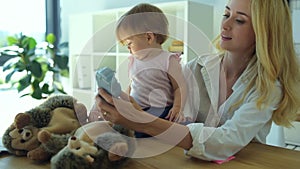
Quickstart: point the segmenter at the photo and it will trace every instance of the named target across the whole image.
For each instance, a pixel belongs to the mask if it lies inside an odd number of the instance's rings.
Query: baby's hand
[[[182,123],[186,121],[186,120],[182,112],[180,112],[180,108],[176,107],[173,107],[169,112],[167,116],[166,115],[166,119],[169,119],[167,120],[175,122],[179,123]]]

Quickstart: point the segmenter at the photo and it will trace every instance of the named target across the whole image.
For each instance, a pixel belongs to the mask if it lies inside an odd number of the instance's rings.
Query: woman
[[[188,65],[198,83],[200,100],[197,121],[186,126],[159,119],[135,109],[125,96],[120,99],[113,99],[100,88],[99,93],[104,99],[96,97],[98,109],[103,113],[105,119],[131,129],[146,133],[171,144],[175,144],[185,149],[187,155],[206,160],[223,160],[235,154],[250,142],[255,141],[265,143],[266,137],[270,130],[272,121],[280,125],[289,126],[291,121],[295,119],[300,104],[299,79],[299,65],[294,51],[290,14],[286,0],[274,0],[270,1],[262,0],[230,0],[226,6],[221,26],[221,33],[215,42],[222,53],[203,56],[191,61]]]

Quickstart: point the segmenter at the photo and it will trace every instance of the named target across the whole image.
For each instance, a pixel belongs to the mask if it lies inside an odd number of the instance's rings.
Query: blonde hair
[[[162,10],[155,6],[150,4],[144,3],[142,3],[135,6],[123,15],[120,18],[117,23],[116,30],[116,35],[119,41],[121,41],[128,37],[145,33],[150,32],[154,33],[154,34],[156,38],[156,42],[160,44],[164,43],[168,37],[168,28],[169,24],[167,18],[164,14]]]
[[[289,7],[286,0],[251,0],[251,11],[252,23],[256,38],[256,52],[251,64],[251,75],[256,77],[252,77],[249,83],[242,99],[236,104],[241,104],[245,96],[254,85],[257,89],[260,95],[257,101],[257,106],[260,108],[272,99],[272,90],[275,86],[275,82],[278,80],[282,87],[282,98],[278,104],[278,108],[273,112],[272,119],[276,124],[286,126],[291,126],[291,121],[295,120],[299,110],[300,100],[300,92],[299,88],[300,84],[300,80],[299,61],[296,55],[293,42],[292,28],[292,24]],[[224,52],[219,45],[220,37],[216,37],[215,43],[217,48]]]

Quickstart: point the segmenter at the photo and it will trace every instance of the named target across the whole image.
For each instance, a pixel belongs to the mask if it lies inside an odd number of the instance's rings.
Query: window
[[[46,24],[45,0],[28,0],[24,1],[20,0],[0,0],[0,39],[0,47],[6,46],[6,37],[9,35],[13,35],[18,34],[22,32],[25,35],[34,37],[38,42],[45,40]]]

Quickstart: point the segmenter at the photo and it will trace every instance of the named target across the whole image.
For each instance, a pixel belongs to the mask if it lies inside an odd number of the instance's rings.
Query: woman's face
[[[252,0],[231,0],[228,4],[225,9],[224,15],[221,26],[221,37],[220,46],[224,49],[228,51],[233,52],[244,53],[250,50],[254,51],[255,47],[255,34],[252,25],[251,17],[250,2]]]

